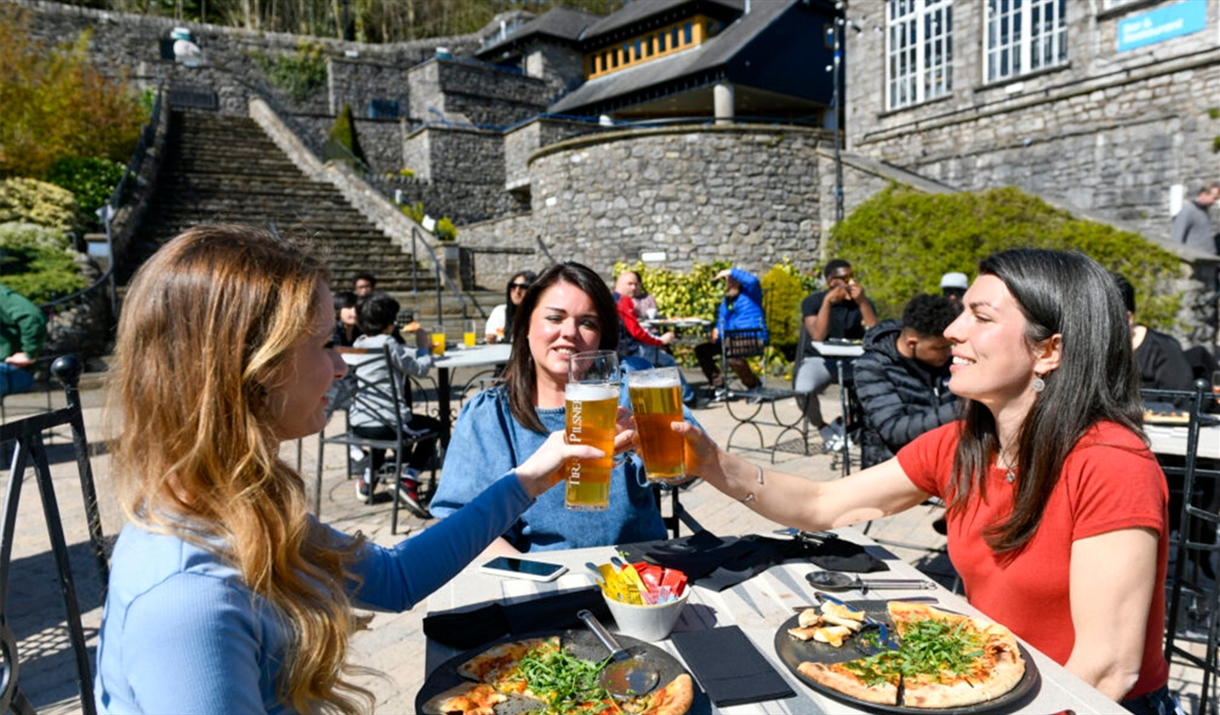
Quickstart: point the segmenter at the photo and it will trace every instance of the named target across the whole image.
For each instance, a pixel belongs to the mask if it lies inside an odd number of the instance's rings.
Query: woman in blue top
[[[551,432],[565,428],[565,389],[570,355],[577,352],[616,349],[619,333],[616,304],[607,286],[593,270],[576,263],[556,264],[542,273],[527,292],[513,324],[512,351],[504,376],[505,385],[479,393],[465,405],[456,423],[445,461],[439,486],[429,508],[434,516],[444,518],[474,500],[499,478],[535,452]],[[666,531],[639,458],[631,453],[612,473],[608,510],[597,512],[579,512],[565,509],[563,490],[554,490],[539,498],[485,553],[504,554],[618,544],[664,538]],[[622,365],[630,370],[633,358],[625,358]],[[644,360],[640,367],[652,367]]]
[[[135,277],[120,321],[111,399],[124,421],[113,450],[119,498],[130,519],[116,543],[98,648],[96,703],[102,713],[213,713],[366,712],[373,708],[373,694],[352,682],[346,659],[350,634],[363,624],[352,605],[404,611],[449,579],[509,526],[532,500],[558,481],[560,467],[569,457],[601,455],[592,447],[564,444],[562,433],[553,434],[535,454],[449,520],[389,549],[320,525],[307,513],[303,478],[278,456],[280,443],[318,432],[326,424],[327,390],[347,369],[333,347],[334,316],[326,266],[294,247],[257,228],[213,225],[193,228],[160,249]],[[617,441],[624,449],[632,434],[625,430]]]

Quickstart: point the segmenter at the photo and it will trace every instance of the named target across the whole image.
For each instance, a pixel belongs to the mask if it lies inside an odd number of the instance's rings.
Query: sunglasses
[[[527,283],[512,283],[508,286],[512,289],[528,290],[531,284]]]

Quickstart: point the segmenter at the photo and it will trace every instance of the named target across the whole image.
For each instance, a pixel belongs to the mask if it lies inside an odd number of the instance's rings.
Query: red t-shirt
[[[636,312],[634,300],[625,295],[620,295],[616,305],[620,320],[628,334],[642,344],[653,346],[659,346],[663,344],[659,338],[646,331],[640,324]]]
[[[1144,527],[1157,531],[1159,539],[1156,581],[1146,633],[1144,655],[1139,679],[1127,697],[1135,697],[1155,690],[1167,683],[1168,667],[1161,650],[1165,610],[1165,584],[1168,556],[1168,484],[1155,458],[1138,436],[1113,422],[1102,422],[1088,430],[1068,456],[1035,535],[1016,559],[1004,564],[985,543],[982,529],[1007,517],[1012,511],[1014,488],[1005,480],[1006,470],[992,466],[986,478],[987,500],[972,498],[965,511],[947,521],[949,556],[964,583],[968,600],[990,618],[1003,624],[1061,665],[1072,653],[1075,635],[1070,610],[1070,555],[1073,541],[1125,528]],[[961,422],[954,422],[924,434],[897,452],[899,463],[910,480],[923,491],[946,499]]]

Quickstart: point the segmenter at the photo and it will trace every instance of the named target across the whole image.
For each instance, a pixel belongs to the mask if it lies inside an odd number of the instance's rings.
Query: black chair
[[[348,467],[347,472],[349,480],[351,475],[351,457],[349,448],[353,446],[365,449],[383,449],[394,452],[394,463],[386,462],[375,479],[392,484],[392,500],[391,534],[397,534],[399,504],[397,493],[397,481],[402,473],[404,451],[409,446],[428,439],[436,439],[440,436],[434,431],[404,433],[396,419],[392,425],[387,421],[382,425],[391,428],[396,436],[392,439],[371,439],[354,434],[350,420],[350,410],[360,404],[368,414],[379,415],[388,405],[392,405],[391,414],[398,415],[403,413],[402,405],[412,404],[411,396],[414,392],[411,379],[391,380],[388,389],[361,376],[359,368],[374,361],[385,361],[388,373],[393,376],[399,374],[392,364],[390,345],[385,345],[380,353],[348,348],[342,352],[368,355],[368,359],[351,365],[344,378],[336,382],[333,388],[327,418],[336,411],[343,410],[345,415],[345,427],[343,432],[333,436],[319,435],[315,492],[315,516],[320,516],[324,448],[329,444],[344,445]],[[427,494],[429,498],[435,490],[437,465],[433,460]],[[370,489],[369,503],[373,493]]]
[[[1205,414],[1207,400],[1214,399],[1210,387],[1204,380],[1195,380],[1193,391],[1142,390],[1145,401],[1162,403],[1188,400],[1184,456],[1180,461],[1162,459],[1162,469],[1170,480],[1171,500],[1175,495],[1181,502],[1176,536],[1173,541],[1171,575],[1166,585],[1169,590],[1165,636],[1165,657],[1171,663],[1183,663],[1203,670],[1198,713],[1216,712],[1217,658],[1220,639],[1220,591],[1214,575],[1208,576],[1210,559],[1220,548],[1215,535],[1220,519],[1215,501],[1216,488],[1220,475],[1216,462],[1199,458],[1200,432],[1204,424],[1216,424],[1216,419]],[[1200,656],[1181,642],[1204,643],[1204,656]]]
[[[773,465],[778,451],[786,451],[790,441],[799,439],[800,452],[808,456],[808,426],[803,414],[798,414],[794,420],[780,414],[779,403],[790,398],[799,398],[804,395],[789,387],[775,387],[768,384],[769,365],[774,352],[766,340],[766,331],[762,328],[747,329],[725,330],[721,336],[722,370],[726,384],[725,399],[728,412],[737,422],[726,441],[725,450],[731,450],[738,431],[747,427],[753,431],[758,447],[737,445],[738,450],[769,453]],[[733,379],[734,374],[730,367],[730,360],[762,358],[763,368],[759,385],[749,390]],[[762,429],[763,426],[778,427],[779,431],[769,448]],[[770,417],[763,416],[763,409],[770,405]]]
[[[13,541],[17,529],[16,520],[26,471],[32,468],[42,501],[43,513],[56,565],[58,581],[66,612],[66,623],[73,652],[82,710],[87,715],[96,713],[94,697],[90,653],[86,646],[79,602],[43,436],[47,431],[66,426],[71,427],[74,448],[93,550],[103,597],[109,574],[80,403],[76,387],[81,371],[80,361],[74,356],[61,356],[52,365],[52,372],[65,384],[69,406],[0,426],[0,451],[11,451],[10,469],[0,522],[1,545],[0,550],[0,711],[32,715],[36,711],[19,686],[20,659],[16,639],[9,621],[9,590]]]
[[[662,514],[662,519],[667,529],[670,533],[670,538],[679,538],[682,524],[686,525],[693,533],[699,531],[703,528],[685,508],[680,503],[680,492],[690,484],[676,485],[654,483],[652,486],[654,498],[658,509]],[[667,492],[670,496],[670,508],[668,516],[663,507],[664,497]]]

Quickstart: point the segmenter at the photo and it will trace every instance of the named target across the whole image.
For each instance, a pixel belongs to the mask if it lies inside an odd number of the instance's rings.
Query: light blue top
[[[459,415],[445,459],[438,489],[428,508],[435,517],[445,518],[478,496],[498,478],[526,460],[540,447],[551,432],[565,429],[565,408],[536,408],[547,433],[532,432],[516,421],[509,410],[508,399],[503,388],[497,387],[479,393],[466,403]],[[528,552],[613,545],[665,538],[667,534],[640,458],[632,452],[612,472],[608,509],[600,512],[577,512],[564,508],[564,488],[553,488],[538,498],[502,536],[517,549]],[[625,372],[652,366],[636,358],[623,358],[624,383],[619,403],[629,408],[629,400],[625,384]],[[697,425],[689,411],[684,409],[685,419]]]
[[[99,713],[293,713],[277,696],[277,684],[287,633],[277,611],[246,587],[238,570],[216,554],[173,535],[158,534],[129,523],[122,532],[115,547],[97,654],[96,701]],[[358,589],[352,583],[349,595],[361,607],[393,611],[407,610],[455,575],[513,522],[532,501],[512,472],[457,514],[390,548],[367,543],[350,570],[364,582]]]

